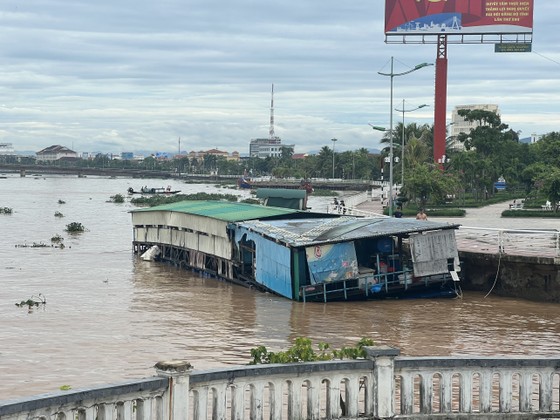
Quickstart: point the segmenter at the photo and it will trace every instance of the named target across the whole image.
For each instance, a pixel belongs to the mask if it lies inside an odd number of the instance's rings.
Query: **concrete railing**
[[[161,419],[184,420],[230,419],[273,420],[360,418],[445,419],[531,419],[560,417],[560,358],[464,357],[429,358],[425,357],[399,357],[399,350],[386,346],[367,348],[368,359],[273,365],[246,366],[193,372],[189,363],[180,361],[157,363],[158,377],[93,389],[62,392],[13,401],[0,401],[0,419],[97,419],[102,420]]]
[[[373,213],[369,211],[362,211],[356,207],[365,202],[370,201],[373,199],[374,190],[370,190],[348,196],[346,196],[343,198],[345,205],[344,207],[331,203],[327,205],[327,213],[334,213],[354,216],[369,217],[388,217],[380,213]]]
[[[555,257],[560,257],[560,231],[554,230],[518,230],[485,228],[461,226],[456,234],[458,249],[462,251],[477,252],[492,254],[502,254],[526,256]]]
[[[341,207],[339,204],[338,206],[331,203],[327,207],[327,213],[332,214],[338,214],[350,216],[371,217],[389,217],[380,213],[376,213],[369,211],[364,211],[354,207],[347,206]]]

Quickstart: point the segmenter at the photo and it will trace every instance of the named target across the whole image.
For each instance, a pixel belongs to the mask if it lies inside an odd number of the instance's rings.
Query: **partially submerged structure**
[[[187,268],[203,271],[223,279],[274,293],[296,301],[323,301],[362,299],[443,296],[456,296],[459,264],[454,232],[458,225],[412,219],[380,218],[362,218],[307,212],[293,209],[238,203],[211,201],[184,201],[182,202],[131,211],[134,234],[133,244],[136,254],[142,254],[155,245],[160,249],[158,259]]]
[[[271,188],[259,188],[256,192],[256,197],[262,201],[263,205],[267,206],[289,208],[299,210],[307,210],[307,198],[308,192],[304,189]]]

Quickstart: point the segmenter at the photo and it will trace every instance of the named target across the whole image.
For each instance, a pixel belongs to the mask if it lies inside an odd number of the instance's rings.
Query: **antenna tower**
[[[269,133],[270,139],[275,139],[274,124],[274,84],[272,84],[271,99],[270,118],[270,124]]]

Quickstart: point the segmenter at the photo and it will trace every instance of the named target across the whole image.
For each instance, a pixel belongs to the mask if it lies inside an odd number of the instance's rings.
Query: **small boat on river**
[[[238,188],[243,189],[252,189],[253,187],[250,181],[250,179],[243,176],[244,177],[240,177],[237,181]]]
[[[309,212],[296,209],[217,201],[180,201],[182,202],[132,210],[133,244],[135,254],[142,255],[156,245],[160,250],[157,260],[203,272],[245,286],[276,294],[295,301],[316,301],[323,302],[372,299],[434,297],[455,297],[460,294],[459,281],[460,266],[454,232],[460,225],[433,221],[421,221],[409,218],[360,217]]]
[[[128,193],[131,194],[157,195],[172,195],[181,192],[180,190],[172,190],[170,185],[165,188],[161,187],[157,188],[142,187],[139,191],[134,190],[132,187],[128,188]]]

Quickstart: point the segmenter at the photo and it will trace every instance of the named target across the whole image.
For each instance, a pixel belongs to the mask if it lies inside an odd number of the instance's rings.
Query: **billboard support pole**
[[[435,74],[434,134],[433,143],[434,163],[443,169],[446,144],[446,116],[447,94],[447,73],[448,69],[447,50],[447,35],[438,35],[437,54]]]

